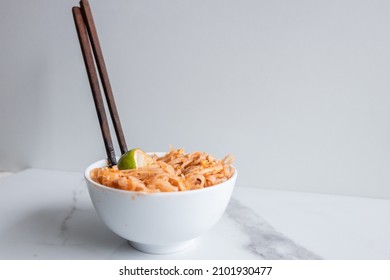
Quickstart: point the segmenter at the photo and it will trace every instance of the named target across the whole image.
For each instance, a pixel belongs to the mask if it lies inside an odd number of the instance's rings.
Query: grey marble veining
[[[73,190],[72,199],[72,203],[69,212],[63,219],[60,225],[60,234],[62,238],[62,244],[65,246],[69,238],[69,224],[71,221],[72,217],[73,217],[76,210],[77,200],[77,193],[79,193],[75,190]]]
[[[280,260],[285,259],[289,260],[294,259],[321,259],[320,257],[299,245],[281,233],[276,231],[272,226],[252,210],[244,206],[236,199],[232,198],[226,211],[228,217],[234,221],[243,233],[249,237],[249,243],[245,245],[248,250],[262,259]]]

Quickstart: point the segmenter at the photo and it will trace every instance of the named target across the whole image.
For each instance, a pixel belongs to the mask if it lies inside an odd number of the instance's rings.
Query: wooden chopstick
[[[100,125],[109,164],[111,166],[116,164],[116,159],[108,124],[103,101],[100,89],[98,77],[95,66],[86,28],[81,11],[80,7],[73,7],[72,10],[77,32],[84,60],[92,93]]]
[[[120,121],[118,112],[115,103],[110,82],[109,79],[100,44],[94,21],[89,3],[87,0],[81,0],[80,5],[84,20],[85,24],[87,28],[93,51],[98,69],[100,76],[111,117],[119,144],[120,150],[123,155],[127,151],[127,147],[125,139]]]

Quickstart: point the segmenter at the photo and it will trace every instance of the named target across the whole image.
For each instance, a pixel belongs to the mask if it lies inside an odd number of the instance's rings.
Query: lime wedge
[[[117,166],[119,170],[134,169],[141,167],[143,167],[150,166],[154,161],[151,156],[150,156],[143,151],[137,148],[130,150],[124,154],[122,156],[119,160]]]

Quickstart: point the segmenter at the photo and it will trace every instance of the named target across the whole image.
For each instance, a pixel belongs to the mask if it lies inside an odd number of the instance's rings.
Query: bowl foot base
[[[151,254],[168,254],[177,252],[181,251],[185,249],[191,245],[195,239],[190,240],[181,242],[166,244],[163,245],[159,244],[149,244],[141,243],[130,241],[128,241],[129,245],[139,251]]]

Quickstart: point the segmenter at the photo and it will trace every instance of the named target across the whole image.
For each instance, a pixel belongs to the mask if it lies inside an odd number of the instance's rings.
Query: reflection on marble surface
[[[296,259],[320,259],[320,257],[292,241],[281,233],[277,232],[274,228],[251,209],[242,205],[237,199],[232,198],[226,211],[229,218],[235,221],[237,225],[244,234],[248,236],[250,241],[246,245],[247,249],[262,259],[280,260],[285,259],[289,260]]]
[[[12,175],[13,173],[14,172],[0,171],[0,178]]]

